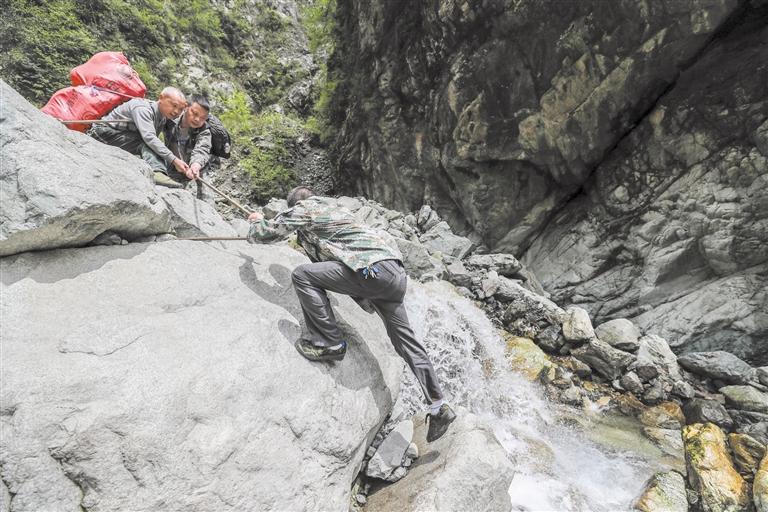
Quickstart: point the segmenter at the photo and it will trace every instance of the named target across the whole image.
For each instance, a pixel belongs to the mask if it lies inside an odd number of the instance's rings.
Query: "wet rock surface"
[[[188,240],[27,253],[1,260],[3,312],[0,461],[3,481],[12,498],[10,510],[230,510],[269,509],[276,503],[287,509],[343,509],[348,504],[349,488],[369,443],[393,405],[403,364],[393,351],[381,324],[373,324],[350,298],[335,296],[337,316],[355,348],[342,363],[328,368],[300,361],[292,342],[301,334],[299,301],[287,289],[292,268],[308,260],[287,246],[245,246],[240,242],[208,244]],[[53,295],[61,299],[56,308],[36,308]]]

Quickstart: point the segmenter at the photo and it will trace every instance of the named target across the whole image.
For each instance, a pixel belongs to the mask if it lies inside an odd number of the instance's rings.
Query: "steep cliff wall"
[[[699,348],[723,346],[747,357],[758,357],[757,342],[767,339],[768,321],[760,310],[764,297],[766,251],[759,249],[768,236],[764,181],[766,177],[765,145],[768,3],[750,0],[573,2],[494,1],[476,2],[437,0],[427,3],[370,1],[338,3],[341,32],[348,35],[339,49],[345,81],[339,88],[339,105],[348,111],[338,142],[341,169],[357,191],[406,210],[428,201],[455,226],[470,232],[490,248],[517,253],[539,275],[556,300],[581,304],[599,320],[619,316],[637,317],[642,325],[666,328],[672,343]]]

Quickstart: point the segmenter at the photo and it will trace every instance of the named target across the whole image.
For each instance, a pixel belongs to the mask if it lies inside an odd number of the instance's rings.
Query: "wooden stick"
[[[241,210],[247,215],[251,215],[249,214],[252,213],[252,210],[248,209],[243,206],[238,202],[211,184],[207,182],[201,178],[197,178],[200,182],[222,196],[229,201],[235,206]]]
[[[78,123],[87,124],[106,123],[104,124],[119,123],[132,123],[132,120],[102,120],[58,120],[64,124],[73,124]]]
[[[176,240],[181,240],[202,241],[236,241],[240,240],[241,241],[248,240],[248,237],[188,237],[184,238],[176,238]]]

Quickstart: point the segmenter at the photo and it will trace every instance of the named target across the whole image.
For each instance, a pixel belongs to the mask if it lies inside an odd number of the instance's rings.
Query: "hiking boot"
[[[426,440],[431,443],[444,435],[452,422],[456,419],[456,415],[448,404],[443,404],[436,415],[430,414],[427,415],[429,424]]]
[[[347,347],[347,343],[344,341],[341,342],[342,346],[339,348],[333,348],[316,346],[309,340],[301,338],[297,341],[295,346],[299,353],[309,360],[316,361],[341,361],[345,356]]]
[[[164,173],[159,171],[154,171],[153,176],[154,181],[155,185],[164,186],[170,188],[183,188],[184,185],[174,180]]]

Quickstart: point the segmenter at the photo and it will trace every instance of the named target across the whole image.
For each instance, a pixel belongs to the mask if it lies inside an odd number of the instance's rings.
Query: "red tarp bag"
[[[147,88],[135,70],[130,65],[123,52],[98,52],[85,63],[70,70],[70,79],[73,86],[84,85],[92,85],[124,94],[128,96],[144,98]]]
[[[78,86],[65,88],[55,93],[41,111],[60,120],[80,120],[99,119],[129,98],[92,86]],[[78,123],[65,125],[69,128],[77,131],[84,132],[92,125],[89,124]]]

